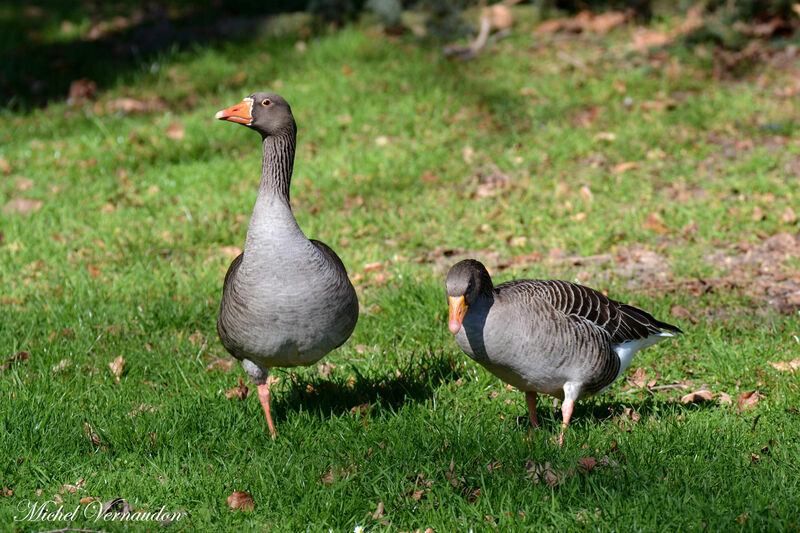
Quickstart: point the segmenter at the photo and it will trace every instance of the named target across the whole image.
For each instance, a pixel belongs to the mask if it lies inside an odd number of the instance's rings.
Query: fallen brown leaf
[[[237,398],[244,400],[249,394],[249,388],[245,385],[242,377],[239,377],[238,380],[239,385],[230,389],[226,390],[225,394],[227,399]]]
[[[612,11],[603,13],[593,16],[587,24],[588,29],[596,33],[603,34],[625,23],[627,19],[627,15],[625,13],[618,11]]]
[[[322,475],[320,479],[320,483],[331,485],[334,481],[334,475],[332,470],[329,470]]]
[[[231,509],[243,511],[252,511],[254,508],[254,502],[250,493],[242,491],[235,491],[228,497],[227,502],[228,505]]]
[[[3,207],[3,213],[7,215],[15,213],[24,214],[32,212],[36,212],[40,210],[43,204],[41,200],[32,199],[17,197],[7,202]]]
[[[34,181],[30,179],[22,177],[16,177],[14,181],[17,189],[22,192],[30,189],[34,186]]]
[[[320,375],[324,378],[328,378],[330,375],[332,370],[336,369],[336,365],[326,361],[325,363],[317,365],[317,370]]]
[[[104,515],[110,511],[123,514],[129,514],[133,512],[133,508],[125,499],[121,498],[115,498],[105,502],[102,506],[101,515]]]
[[[126,415],[127,418],[132,418],[143,412],[149,412],[151,413],[157,410],[154,406],[144,403],[140,403],[138,407],[128,412]]]
[[[111,112],[120,111],[125,114],[129,114],[135,112],[144,112],[148,107],[145,102],[131,98],[124,97],[109,101],[106,105],[106,109]]]
[[[87,422],[85,422],[83,427],[84,435],[91,441],[93,445],[98,446],[103,446],[103,445],[98,435],[94,430],[92,426]]]
[[[633,375],[628,380],[631,384],[633,386],[641,388],[645,387],[648,381],[649,376],[646,370],[642,367],[637,367]]]
[[[115,382],[120,382],[120,379],[123,372],[126,361],[123,355],[118,355],[113,361],[108,363],[110,369],[112,374],[115,378]]]
[[[67,102],[71,105],[79,105],[95,99],[97,94],[97,86],[95,82],[86,78],[81,78],[70,83]]]
[[[82,488],[85,484],[85,478],[81,478],[74,484],[63,484],[58,493],[63,494],[67,492],[71,494],[75,494],[78,490],[82,490]]]
[[[756,407],[760,398],[764,396],[758,391],[751,391],[749,392],[743,392],[738,396],[737,401],[737,408],[739,412],[750,409]]]
[[[370,406],[369,401],[355,406],[351,409],[350,414],[359,417],[365,418],[369,412]]]
[[[663,221],[661,217],[658,213],[652,212],[646,215],[644,227],[648,229],[657,233],[664,234],[668,233],[669,230],[664,226]]]
[[[672,42],[673,38],[668,34],[650,29],[640,28],[635,31],[633,35],[633,47],[642,50],[649,48],[663,46]]]
[[[71,366],[72,364],[71,360],[65,359],[61,359],[60,362],[52,367],[52,372],[57,373]]]
[[[685,308],[677,304],[670,307],[670,312],[672,316],[682,319],[687,320],[693,323],[697,323],[697,319],[693,317],[689,311]]]
[[[489,21],[493,30],[509,30],[513,25],[513,15],[509,7],[500,3],[496,3],[482,10],[482,17]]]
[[[783,213],[781,214],[780,219],[783,222],[791,224],[797,221],[797,217],[795,213],[791,207],[787,207]]]
[[[681,403],[685,404],[692,403],[699,403],[699,402],[712,400],[716,395],[710,391],[705,389],[697,391],[684,395],[681,399]]]
[[[593,457],[589,457],[585,458],[579,458],[577,461],[578,465],[583,469],[584,473],[590,472],[598,463],[597,459]]]
[[[167,128],[166,133],[167,137],[173,140],[178,141],[185,139],[185,132],[184,127],[182,123],[178,121],[171,123]]]
[[[800,358],[796,358],[790,361],[769,362],[769,364],[777,370],[782,372],[786,372],[795,373],[800,366]]]
[[[86,505],[95,502],[100,502],[100,499],[96,497],[84,497],[78,502],[82,505]]]
[[[383,502],[379,502],[375,511],[372,516],[373,521],[374,520],[378,520],[384,517],[385,515],[385,507]]]
[[[237,360],[232,357],[223,357],[215,360],[209,363],[206,367],[206,372],[210,372],[214,370],[220,370],[227,373],[232,369]]]
[[[9,497],[13,496],[14,493],[12,489],[8,489],[5,485],[4,485],[1,492],[0,490],[0,496],[5,497]]]
[[[0,366],[0,370],[4,371],[10,368],[13,363],[18,363],[29,359],[29,351],[20,351],[13,356],[8,359]]]
[[[636,162],[629,161],[627,162],[619,163],[613,168],[614,172],[620,174],[639,167],[639,164]]]

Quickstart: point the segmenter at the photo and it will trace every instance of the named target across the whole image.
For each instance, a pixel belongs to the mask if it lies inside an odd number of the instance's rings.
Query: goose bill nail
[[[456,334],[461,329],[463,320],[468,308],[466,304],[463,295],[459,297],[448,297],[449,303],[449,328],[452,334]]]
[[[219,111],[215,114],[215,119],[225,120],[246,125],[250,125],[253,119],[252,112],[253,100],[249,98],[245,98],[242,102],[223,110]]]

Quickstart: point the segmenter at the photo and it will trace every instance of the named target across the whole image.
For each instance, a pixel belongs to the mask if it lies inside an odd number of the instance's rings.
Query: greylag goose
[[[296,125],[289,104],[279,95],[268,93],[253,93],[238,104],[216,113],[216,118],[242,124],[260,133],[262,138],[263,162],[258,192],[248,229],[243,253],[234,259],[225,276],[217,326],[222,345],[238,359],[257,389],[271,436],[277,437],[270,411],[270,387],[277,381],[268,371],[273,367],[290,367],[312,364],[345,342],[354,330],[358,317],[358,300],[343,263],[333,250],[322,242],[308,239],[297,224],[290,205],[289,193],[295,153]]]
[[[562,399],[562,428],[558,443],[563,445],[564,433],[571,418],[575,401],[605,390],[625,371],[637,351],[682,332],[678,327],[660,321],[641,309],[612,300],[596,290],[566,281],[522,279],[506,282],[495,286],[483,263],[469,259],[454,264],[446,277],[446,292],[449,303],[449,328],[460,348],[468,355],[502,380],[525,392],[531,425],[537,427],[536,405],[539,392]]]

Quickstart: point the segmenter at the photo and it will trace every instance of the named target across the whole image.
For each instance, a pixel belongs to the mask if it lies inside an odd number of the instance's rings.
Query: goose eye
[[[268,99],[264,99],[262,102],[262,105],[265,106],[269,106],[271,103],[272,102]]]

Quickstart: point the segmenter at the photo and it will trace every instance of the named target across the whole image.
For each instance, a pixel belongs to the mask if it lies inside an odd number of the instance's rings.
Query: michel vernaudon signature
[[[105,509],[103,504],[99,502],[92,502],[85,505],[78,504],[73,508],[65,509],[64,504],[58,504],[52,500],[41,502],[32,502],[28,500],[21,500],[18,505],[18,510],[26,514],[13,516],[14,521],[39,521],[43,522],[74,521],[80,517],[87,520],[108,522],[117,521],[156,521],[160,522],[181,520],[185,517],[185,513],[179,511],[175,512],[167,512],[164,506],[155,511],[145,511],[141,510],[126,512],[122,512]]]

